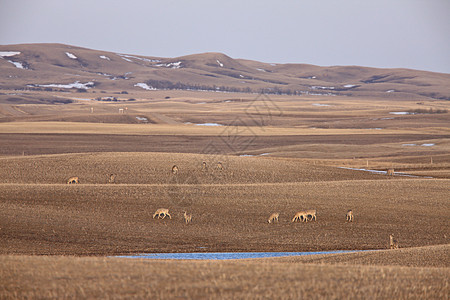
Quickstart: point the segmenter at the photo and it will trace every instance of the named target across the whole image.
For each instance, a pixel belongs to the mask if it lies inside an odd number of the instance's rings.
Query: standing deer
[[[311,218],[306,220],[312,221],[312,220],[316,221],[316,210],[307,210],[305,211],[307,218],[309,217]]]
[[[192,219],[192,214],[190,214],[188,215],[185,210],[184,212],[184,217],[186,224],[190,223]]]
[[[108,183],[115,183],[115,181],[116,175],[114,174],[110,174],[108,179]]]
[[[353,222],[354,217],[353,214],[352,210],[348,210],[347,214],[346,215],[346,221],[351,222]]]
[[[67,180],[67,184],[79,184],[79,178],[77,177],[72,177]]]
[[[207,171],[208,167],[207,169],[207,164],[204,160],[202,163],[202,169],[203,171]]]
[[[179,169],[177,165],[174,165],[172,168],[172,174],[176,175],[177,174],[178,174]]]
[[[163,219],[167,216],[169,216],[170,220],[171,219],[171,215],[169,213],[169,209],[161,208],[159,209],[157,209],[153,216],[154,219],[157,215],[158,216],[158,220],[161,216],[161,215],[163,216],[162,219]]]
[[[390,176],[394,176],[394,172],[395,173],[393,168],[389,168],[387,171],[387,175]]]
[[[269,224],[273,222],[274,223],[275,221],[278,222],[279,214],[280,213],[274,213],[269,217],[268,222]]]
[[[217,165],[217,169],[220,170],[224,170],[223,164],[220,162],[218,162]]]
[[[306,211],[300,211],[295,214],[293,220],[292,218],[292,222],[300,221],[305,222],[309,221],[308,220],[307,217],[308,215]]]
[[[398,244],[398,240],[395,238],[393,234],[390,234],[389,239],[389,248],[392,249],[397,249],[399,248]]]

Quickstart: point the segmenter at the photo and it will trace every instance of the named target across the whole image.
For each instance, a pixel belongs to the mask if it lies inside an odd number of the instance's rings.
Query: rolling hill
[[[21,44],[17,45],[0,45],[0,103],[26,103],[47,101],[66,104],[67,99],[42,99],[28,95],[20,95],[20,91],[34,91],[109,92],[128,93],[157,90],[190,90],[224,92],[258,93],[295,95],[299,96],[306,95],[365,97],[380,97],[399,100],[406,99],[430,100],[435,99],[450,100],[450,74],[437,73],[407,69],[383,69],[353,66],[337,66],[325,67],[303,64],[282,64],[266,63],[242,59],[234,59],[222,53],[210,53],[196,54],[173,58],[165,58],[116,53],[60,44]]]

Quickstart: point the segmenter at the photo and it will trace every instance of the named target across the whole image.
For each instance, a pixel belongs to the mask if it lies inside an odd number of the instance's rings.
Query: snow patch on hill
[[[0,51],[0,57],[8,57],[18,55],[22,52],[10,51]]]
[[[138,83],[133,86],[144,88],[142,89],[149,90],[157,90],[157,89],[152,87],[145,83]]]
[[[110,61],[111,59],[109,57],[102,55],[98,57],[102,58],[100,59],[104,59]]]
[[[84,89],[88,89],[94,86],[96,84],[93,82],[81,83],[78,81],[75,82],[70,84],[49,84],[43,85],[35,84],[29,85],[27,86],[34,87],[46,87],[65,88],[69,89],[71,88]]]
[[[73,59],[77,59],[77,57],[73,54],[69,52],[65,52],[65,53],[69,58]]]

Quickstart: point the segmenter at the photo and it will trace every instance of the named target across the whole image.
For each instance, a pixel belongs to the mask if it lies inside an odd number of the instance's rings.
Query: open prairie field
[[[181,69],[161,67],[179,61],[159,58],[146,58],[109,53],[107,61],[88,49],[71,48],[78,60],[68,59],[60,45],[54,46],[55,61],[47,62],[47,54],[38,47],[39,57],[24,48],[15,59],[30,69],[20,70],[3,59],[0,95],[0,298],[248,298],[422,298],[447,299],[449,294],[450,146],[448,75],[410,70],[360,69],[356,67],[275,66],[210,54],[180,58]],[[326,250],[378,250],[345,254],[230,261],[157,261],[122,259],[113,256],[127,254],[165,252],[322,251]],[[155,82],[158,74],[173,82],[185,78],[215,86],[219,81],[235,92],[142,88],[144,82]],[[254,89],[289,88],[293,93],[260,94],[239,89],[242,74]],[[306,222],[291,222],[297,211],[317,210],[317,219]],[[399,250],[388,250],[389,234],[394,234],[400,246]],[[152,218],[158,208],[168,208],[171,218]],[[269,225],[267,219],[274,211],[279,213],[279,221]],[[129,60],[133,61],[134,77],[128,78],[123,70],[131,66]],[[92,79],[96,82],[81,90],[73,87]],[[346,212],[353,209],[354,222],[346,223]],[[215,65],[217,60],[231,68],[226,72]],[[183,215],[185,211],[192,216],[192,223],[186,224]],[[67,179],[79,177],[79,184],[67,184]],[[387,169],[394,169],[393,177],[386,174]]]

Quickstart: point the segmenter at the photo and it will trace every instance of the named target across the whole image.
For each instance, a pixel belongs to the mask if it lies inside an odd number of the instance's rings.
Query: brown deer
[[[220,162],[218,162],[217,165],[217,169],[220,170],[224,170],[223,164]]]
[[[161,216],[163,216],[162,219],[163,219],[167,216],[169,216],[170,220],[171,219],[171,215],[169,213],[169,209],[162,208],[158,209],[157,209],[153,216],[154,219],[157,215],[158,216],[158,220]]]
[[[67,184],[79,184],[79,178],[77,177],[72,177],[67,180]]]
[[[312,220],[316,221],[316,210],[307,210],[305,211],[307,218],[311,218],[306,220],[310,221],[314,221]]]
[[[389,168],[387,171],[387,175],[390,176],[394,176],[394,172],[395,173],[393,168]]]
[[[115,183],[115,181],[116,175],[114,174],[110,174],[108,179],[108,183]]]
[[[292,218],[292,222],[300,221],[305,222],[309,221],[308,220],[307,217],[308,215],[306,211],[300,211],[295,214],[293,220]]]
[[[207,169],[207,164],[204,160],[202,163],[202,169],[203,171],[207,171],[208,167]]]
[[[184,214],[184,218],[187,225],[189,223],[192,221],[192,214],[190,214],[188,215],[185,210]]]
[[[346,215],[346,221],[351,222],[353,222],[354,217],[353,214],[352,210],[348,210],[347,214]]]
[[[179,170],[178,166],[176,165],[175,164],[172,168],[172,174],[174,174],[174,175],[178,174]]]
[[[399,248],[398,244],[398,240],[395,238],[393,234],[390,234],[389,239],[389,248],[392,249],[397,249]]]
[[[273,222],[274,223],[275,221],[278,222],[279,214],[280,213],[274,213],[269,217],[268,222],[269,224]]]

